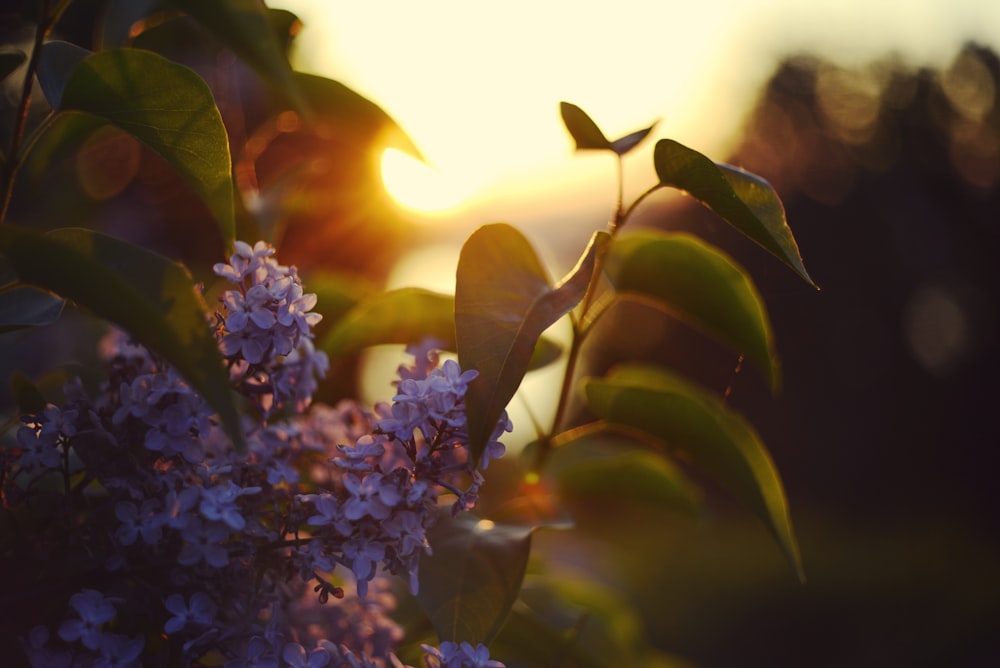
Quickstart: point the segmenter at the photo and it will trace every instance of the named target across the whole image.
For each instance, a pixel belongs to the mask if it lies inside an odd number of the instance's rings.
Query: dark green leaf
[[[588,404],[599,416],[611,423],[638,429],[662,440],[670,447],[682,450],[699,469],[714,477],[738,499],[750,507],[772,531],[801,579],[802,575],[801,559],[789,516],[784,489],[770,455],[754,429],[743,417],[733,412],[717,397],[669,372],[645,366],[624,366],[613,371],[606,379],[585,381],[584,386]]]
[[[43,45],[38,67],[37,75],[39,83],[46,98],[51,106],[55,109],[59,108],[65,86],[73,70],[86,58],[91,55],[90,51],[74,44],[62,41],[50,41]]]
[[[516,391],[526,371],[537,340],[546,329],[574,307],[583,297],[592,278],[597,257],[606,247],[611,237],[603,232],[596,232],[577,265],[555,288],[551,285],[544,269],[527,239],[513,227],[505,224],[494,224],[482,227],[472,234],[463,246],[458,263],[455,303],[455,323],[459,361],[463,369],[476,369],[480,375],[469,384],[466,400],[470,449],[473,459],[477,460],[505,407]]]
[[[15,71],[26,60],[26,56],[24,52],[19,50],[0,52],[0,82]]]
[[[602,150],[614,150],[611,143],[596,124],[579,106],[566,102],[560,102],[560,109],[561,115],[565,126],[575,141],[577,150],[597,149]]]
[[[649,133],[655,128],[655,124],[644,129],[631,133],[613,141],[610,144],[610,148],[619,155],[624,155],[630,151],[649,135]]]
[[[608,502],[632,501],[651,507],[697,514],[702,502],[702,491],[675,463],[650,449],[651,442],[664,449],[662,442],[653,438],[638,440],[628,434],[604,428],[581,432],[579,437],[566,442],[551,454],[546,470],[555,477],[561,497],[570,500]]]
[[[455,642],[488,643],[499,631],[518,595],[529,558],[532,528],[495,524],[464,513],[457,518],[444,517],[430,531],[428,537],[433,555],[422,557],[419,572],[419,601],[441,640]]]
[[[137,340],[170,362],[219,414],[222,424],[240,452],[245,449],[227,373],[209,324],[209,313],[188,272],[184,267],[150,251],[98,233],[81,229],[60,229],[44,235],[10,225],[2,225],[0,229],[0,251],[10,260],[22,281],[51,291],[122,327]]]
[[[376,104],[339,82],[327,78],[295,72],[295,80],[318,119],[330,122],[330,131],[335,132],[338,139],[350,146],[367,152],[374,148],[396,148],[422,160],[420,152],[406,134],[390,116]]]
[[[166,160],[168,164],[182,176],[205,202],[219,224],[224,244],[229,248],[235,235],[233,186],[227,133],[211,92],[194,71],[149,52],[131,49],[117,49],[88,56],[72,73],[66,83],[59,110],[86,112],[113,124],[138,139]]]
[[[455,350],[454,297],[418,288],[403,288],[375,295],[360,301],[332,326],[318,346],[332,358],[354,353],[373,345],[417,343],[428,337],[436,338],[445,350]],[[528,369],[536,369],[552,363],[561,355],[562,349],[557,343],[545,338],[540,338],[532,354]]]
[[[33,415],[41,413],[45,408],[47,403],[41,392],[33,382],[20,372],[14,372],[11,379],[11,392],[21,414],[29,414]]]
[[[418,288],[403,288],[386,292],[361,301],[333,326],[318,346],[332,358],[357,352],[368,346],[393,343],[400,344],[416,343],[427,337],[437,338],[447,348],[454,346],[454,297]]]
[[[215,0],[209,3],[202,0],[169,0],[172,4],[189,15],[201,24],[223,44],[245,61],[293,106],[301,112],[307,112],[308,108],[301,92],[298,88],[282,46],[276,36],[264,4],[258,0]]]
[[[49,324],[57,320],[62,310],[64,301],[52,295],[28,286],[12,285],[0,289],[0,333],[31,327],[36,327]]]
[[[742,267],[721,251],[690,235],[653,232],[617,238],[608,253],[605,269],[610,280],[618,291],[639,293],[656,299],[672,315],[710,334],[744,355],[763,371],[774,389],[780,385],[780,368],[773,341],[770,323],[763,301],[752,280]]]
[[[725,165],[718,165],[705,156],[672,140],[665,139],[657,142],[654,152],[654,164],[661,184],[686,191],[750,238],[784,262],[811,285],[816,286],[804,267],[797,245],[786,220],[783,206],[775,191],[764,179],[737,168]]]

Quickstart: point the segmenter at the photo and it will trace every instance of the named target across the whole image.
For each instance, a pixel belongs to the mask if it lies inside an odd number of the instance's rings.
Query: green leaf
[[[546,470],[556,479],[560,498],[598,503],[628,501],[637,502],[649,507],[683,511],[696,516],[702,504],[702,493],[699,487],[672,461],[661,454],[665,447],[659,439],[649,438],[640,440],[627,433],[615,431],[597,422],[595,428],[580,432],[579,436],[568,440],[551,454]],[[661,452],[649,450],[650,442],[654,442]]]
[[[192,17],[247,63],[294,107],[301,112],[308,112],[307,104],[297,85],[281,44],[278,40],[264,4],[258,0],[215,0],[209,3],[202,0],[169,0],[172,4]]]
[[[444,350],[455,350],[454,300],[452,296],[417,288],[402,288],[378,294],[360,301],[335,323],[321,340],[318,346],[332,358],[354,353],[373,345],[418,343],[429,336],[439,340]],[[544,337],[538,340],[529,363],[530,370],[543,367],[558,359],[562,351],[560,345]]]
[[[489,643],[503,625],[518,595],[529,558],[532,528],[497,524],[464,513],[456,518],[444,517],[427,533],[433,554],[421,558],[419,573],[419,592],[417,598],[442,641],[481,643]]]
[[[358,150],[369,152],[373,147],[398,149],[418,159],[423,159],[418,149],[395,121],[379,106],[340,82],[323,77],[299,73],[295,73],[295,80],[317,117],[330,122],[328,130],[335,133],[338,140]]]
[[[11,393],[16,403],[21,414],[38,414],[45,410],[47,403],[43,395],[36,385],[21,372],[14,372],[11,379]]]
[[[587,150],[591,149],[604,150],[613,150],[612,145],[597,125],[579,106],[566,102],[560,102],[560,108],[561,116],[566,128],[576,143],[576,150]]]
[[[811,285],[816,286],[803,265],[797,245],[786,220],[783,206],[775,191],[764,179],[737,168],[714,163],[704,155],[668,138],[657,142],[654,152],[654,165],[661,184],[686,191],[747,236],[780,259]]]
[[[605,269],[610,281],[619,292],[634,292],[653,298],[666,310],[679,319],[706,332],[744,355],[764,372],[774,390],[780,386],[780,365],[775,351],[770,322],[763,301],[752,280],[745,270],[726,254],[691,235],[651,232],[616,238],[608,253]]]
[[[112,124],[135,137],[159,155],[186,180],[207,205],[217,221],[226,247],[231,246],[235,232],[233,193],[228,137],[211,92],[203,80],[191,70],[151,52],[131,49],[116,49],[90,55],[74,70],[65,84],[59,110],[85,112]]]
[[[223,426],[240,452],[245,448],[227,373],[210,327],[209,312],[186,268],[150,251],[96,232],[73,228],[59,229],[45,235],[10,225],[2,225],[0,229],[0,250],[11,262],[21,281],[53,292],[120,326],[137,340],[170,362],[219,414]]]
[[[93,52],[68,42],[55,40],[47,42],[43,45],[37,72],[37,78],[44,94],[50,105],[55,109],[59,108],[66,83],[73,70],[86,58]]]
[[[770,455],[754,429],[743,417],[733,412],[717,397],[669,372],[651,367],[630,365],[617,368],[604,380],[590,379],[583,383],[588,405],[601,417],[611,423],[637,429],[662,440],[669,446],[683,451],[696,467],[714,477],[734,496],[753,510],[772,531],[801,579],[803,575],[801,561],[788,510],[784,489]]]
[[[0,53],[0,82],[14,72],[26,60],[26,56],[24,52],[20,50],[13,50]]]
[[[10,285],[0,288],[0,333],[12,331],[25,328],[43,326],[51,323],[58,319],[62,311],[64,301],[52,295],[28,286],[18,285]]]
[[[480,228],[469,237],[462,248],[458,264],[455,303],[455,323],[458,358],[463,369],[475,369],[480,373],[469,385],[466,400],[470,451],[474,461],[478,459],[503,410],[516,391],[526,371],[537,340],[546,329],[574,307],[584,297],[592,277],[597,257],[607,246],[611,236],[596,231],[577,266],[554,288],[528,240],[514,228],[505,224],[492,224]]]
[[[454,297],[418,288],[403,288],[379,294],[358,303],[342,318],[335,324],[321,341],[319,347],[332,358],[357,352],[368,346],[394,343],[399,344],[416,343],[427,337],[437,338],[447,347],[454,346]]]

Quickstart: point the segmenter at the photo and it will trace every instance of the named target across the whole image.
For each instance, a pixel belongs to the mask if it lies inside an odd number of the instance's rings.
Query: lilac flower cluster
[[[420,556],[428,552],[427,531],[438,516],[439,497],[454,494],[453,513],[474,507],[488,461],[504,453],[498,437],[511,426],[505,415],[480,462],[469,462],[463,397],[474,374],[447,360],[442,366],[432,346],[414,347],[415,364],[401,367],[397,396],[370,412],[347,400],[335,406],[309,405],[318,379],[326,372],[326,357],[312,346],[315,296],[304,295],[294,268],[278,266],[268,245],[238,243],[228,265],[216,265],[216,272],[238,285],[222,297],[228,311],[217,330],[220,348],[229,361],[234,387],[261,410],[243,419],[248,454],[236,455],[206,401],[164,361],[117,333],[101,345],[110,371],[96,398],[91,400],[78,380],[65,385],[65,402],[23,417],[14,448],[0,449],[0,490],[5,508],[23,507],[31,518],[23,527],[32,536],[9,547],[17,564],[25,564],[23,589],[5,593],[29,599],[42,584],[55,602],[20,620],[24,652],[34,666],[93,666],[184,665],[350,667],[402,666],[392,653],[403,633],[389,615],[396,603],[383,574],[401,574],[415,592]],[[428,666],[502,666],[488,658],[485,647],[426,648]],[[52,574],[51,555],[58,555],[66,573]]]
[[[259,241],[252,247],[238,240],[228,263],[217,263],[214,267],[215,274],[235,284],[236,288],[226,291],[221,299],[227,313],[221,320],[221,351],[229,362],[233,379],[246,386],[247,393],[254,397],[267,415],[288,403],[299,413],[307,407],[316,388],[316,376],[324,376],[329,367],[325,352],[315,350],[310,329],[322,319],[321,314],[311,312],[317,301],[316,295],[304,293],[296,268],[280,265],[274,258],[274,247]]]

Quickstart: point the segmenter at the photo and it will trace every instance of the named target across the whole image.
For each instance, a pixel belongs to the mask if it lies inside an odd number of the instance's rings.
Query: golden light
[[[387,149],[383,154],[381,162],[381,174],[384,186],[395,201],[404,207],[415,211],[430,213],[445,211],[456,207],[467,200],[474,192],[475,186],[467,180],[463,181],[449,174],[445,174],[431,166],[395,149]]]

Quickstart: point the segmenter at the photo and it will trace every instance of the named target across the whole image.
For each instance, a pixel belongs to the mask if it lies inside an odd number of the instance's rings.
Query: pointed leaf
[[[52,295],[28,286],[18,285],[11,285],[0,289],[0,333],[12,331],[19,329],[47,325],[57,320],[61,313],[64,301]]]
[[[421,558],[419,573],[419,592],[417,598],[442,641],[481,643],[489,643],[501,628],[518,596],[529,557],[532,527],[496,524],[465,513],[455,518],[444,518],[427,533],[433,554]]]
[[[44,235],[11,225],[2,225],[0,229],[0,251],[11,262],[21,281],[53,292],[120,326],[136,339],[170,362],[219,414],[222,424],[239,451],[245,450],[227,373],[210,327],[209,312],[186,268],[148,250],[92,231],[72,228],[60,229]]]
[[[657,142],[654,152],[654,165],[661,184],[686,191],[750,238],[784,262],[811,285],[815,285],[802,263],[798,247],[786,220],[783,206],[775,191],[764,179],[737,168],[726,165],[718,165],[702,154],[668,138]]]
[[[375,295],[359,302],[334,324],[320,342],[319,347],[332,358],[357,352],[367,347],[376,345],[417,343],[428,337],[438,339],[445,350],[455,350],[454,300],[452,296],[417,288],[402,288]],[[531,370],[543,367],[557,360],[563,351],[558,344],[544,337],[539,339],[528,366]]]
[[[478,459],[503,410],[516,391],[528,367],[536,343],[543,331],[572,309],[583,297],[592,278],[597,257],[607,246],[610,236],[603,232],[595,233],[577,265],[557,287],[551,287],[546,273],[527,239],[513,227],[505,224],[494,224],[480,228],[469,237],[462,249],[458,263],[455,305],[455,322],[458,357],[463,369],[476,369],[480,375],[469,384],[466,400],[470,449],[473,459]]]
[[[318,346],[332,358],[357,352],[368,346],[393,343],[400,344],[416,343],[427,337],[438,338],[446,347],[454,346],[454,300],[451,296],[417,288],[403,288],[382,293],[361,301],[333,326]]]
[[[113,124],[136,138],[158,154],[185,179],[204,201],[218,222],[224,243],[231,246],[235,228],[231,164],[227,134],[212,94],[203,80],[191,70],[150,52],[131,49],[118,49],[94,54],[85,59],[70,75],[63,92],[59,110],[86,112]]]
[[[675,463],[649,447],[652,441],[662,450],[666,448],[659,439],[651,438],[640,440],[627,433],[601,427],[601,423],[594,423],[597,428],[581,431],[577,437],[567,441],[552,454],[545,470],[556,478],[561,498],[601,503],[603,499],[612,502],[627,500],[638,502],[649,507],[683,511],[693,515],[699,510],[702,500],[701,490]]]
[[[69,42],[55,40],[47,42],[43,45],[38,67],[37,75],[39,83],[46,98],[51,106],[55,109],[59,108],[66,83],[73,70],[86,58],[91,55],[90,51]]]
[[[215,0],[208,2],[201,0],[169,0],[172,4],[192,17],[253,68],[264,80],[268,82],[296,108],[303,112],[307,110],[305,100],[297,86],[282,46],[276,36],[264,4],[258,0]]]
[[[743,417],[733,412],[717,397],[669,372],[649,367],[632,365],[617,368],[604,380],[591,379],[584,383],[588,405],[601,417],[611,423],[638,429],[664,441],[668,446],[682,450],[697,467],[715,478],[738,499],[747,505],[769,526],[801,579],[802,575],[801,559],[789,516],[784,489],[771,457],[755,430]]]
[[[13,50],[0,53],[0,82],[15,71],[26,60],[26,56],[24,52],[20,50]]]
[[[319,118],[333,121],[332,130],[337,133],[336,137],[351,146],[367,152],[373,147],[398,149],[422,160],[422,156],[412,141],[394,120],[378,105],[338,81],[323,77],[299,73],[295,73],[295,81],[313,110]]]
[[[741,353],[762,370],[775,390],[780,384],[780,368],[774,345],[770,323],[763,301],[752,280],[743,268],[721,251],[690,235],[653,232],[617,238],[608,252],[604,270],[617,291],[638,293],[657,299],[669,313],[693,326],[701,329]]]
[[[610,148],[619,155],[625,155],[646,138],[655,127],[655,123],[644,129],[631,133],[613,141],[610,144]]]
[[[560,109],[561,115],[565,126],[576,143],[576,150],[596,149],[601,150],[613,150],[610,142],[596,124],[579,106],[566,102],[560,102]]]

